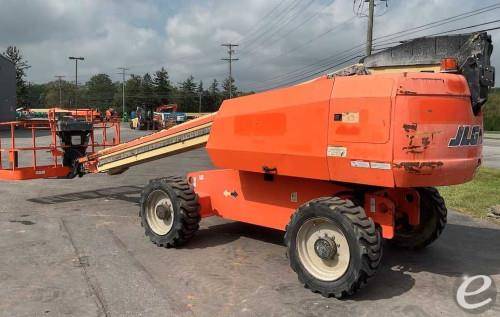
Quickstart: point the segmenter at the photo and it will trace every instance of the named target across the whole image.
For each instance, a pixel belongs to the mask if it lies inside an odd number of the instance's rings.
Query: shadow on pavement
[[[28,199],[28,201],[40,204],[44,204],[46,205],[63,203],[94,199],[102,198],[122,200],[138,205],[139,203],[139,197],[129,197],[133,195],[138,195],[142,191],[142,187],[136,186],[121,186],[119,187],[113,187],[96,190],[79,192],[57,195]]]
[[[467,226],[456,224],[448,224],[443,234],[438,241],[422,250],[412,251],[397,248],[385,243],[382,263],[375,278],[369,284],[368,288],[378,290],[357,293],[352,300],[371,300],[392,298],[408,291],[414,286],[416,280],[412,277],[413,273],[427,272],[432,274],[459,278],[465,275],[496,275],[500,273],[500,229],[495,229]],[[440,283],[436,278],[435,284]]]
[[[411,290],[415,284],[414,273],[428,272],[432,274],[459,278],[464,275],[471,276],[481,274],[490,276],[500,274],[500,230],[496,229],[466,226],[455,224],[449,224],[439,240],[425,249],[414,251],[401,249],[391,246],[388,242],[384,243],[384,254],[381,265],[374,279],[369,281],[368,286],[350,299],[355,301],[387,299],[399,296]],[[214,225],[200,231],[184,248],[191,249],[197,249],[211,247],[230,243],[242,237],[254,239],[284,247],[282,231],[236,222]],[[437,277],[435,283],[439,283]],[[433,279],[431,276],[426,279]]]
[[[384,243],[384,253],[381,265],[375,277],[369,282],[367,287],[353,296],[350,300],[357,301],[387,299],[399,296],[411,290],[415,284],[414,274],[423,272],[433,274],[428,276],[418,277],[433,287],[440,283],[439,276],[459,278],[464,275],[500,275],[500,229],[449,223],[442,235],[436,242],[425,249],[416,251],[410,251],[393,247],[388,243]],[[207,219],[208,226],[201,229],[189,243],[182,247],[188,249],[202,249],[231,243],[243,237],[281,246],[284,252],[283,235],[282,231],[239,222],[232,222],[211,225]],[[103,198],[124,200],[133,204],[138,204],[138,197],[132,197],[139,194],[142,188],[138,186],[120,186],[91,191],[73,193],[28,199],[32,202],[49,205],[74,201]]]
[[[229,223],[213,225],[198,231],[193,239],[182,248],[191,249],[199,249],[221,245],[230,243],[242,237],[258,240],[268,243],[284,246],[283,239],[284,234],[282,231],[258,226],[240,222],[231,222]]]

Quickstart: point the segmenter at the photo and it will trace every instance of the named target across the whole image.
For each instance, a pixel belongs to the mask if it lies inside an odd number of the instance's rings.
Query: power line
[[[359,55],[355,56],[352,56],[337,63],[332,65],[328,65],[328,66],[306,76],[305,78],[314,76],[322,73],[328,70],[330,70],[350,62],[356,59],[363,57],[363,55]],[[289,85],[300,81],[304,79],[303,78],[299,78],[301,79],[292,80],[285,83],[279,85],[273,86],[265,90],[275,89],[280,87]]]
[[[302,48],[307,46],[313,42],[324,36],[328,34],[336,31],[340,29],[340,27],[351,22],[356,18],[352,17],[347,20],[336,25],[332,28],[324,32],[304,43],[280,54],[268,60],[267,61],[267,62],[275,60],[283,56],[288,55]]]
[[[468,18],[474,16],[485,13],[488,13],[494,10],[500,9],[500,5],[498,2],[497,4],[482,8],[463,13],[455,16],[440,20],[429,23],[390,34],[378,37],[377,38],[378,44],[380,44],[405,36],[417,33],[434,28],[447,24],[454,22],[463,20]]]
[[[282,4],[286,3],[286,1],[284,1],[278,0],[278,4],[271,9],[266,15],[255,24],[254,25],[240,40],[240,42],[242,42],[252,33],[259,30],[261,22],[265,21],[265,20],[273,14]]]
[[[466,26],[466,27],[457,28],[445,31],[434,33],[426,36],[433,36],[445,34],[463,30],[473,28],[490,24],[500,22],[500,19],[494,20],[478,24]],[[295,75],[296,79],[289,81],[285,83],[274,86],[271,89],[291,84],[292,83],[300,81],[312,76],[316,75],[334,67],[339,65],[335,64],[337,65],[330,66],[324,69],[321,69],[313,73],[306,74],[306,73],[300,75],[305,75],[305,76],[298,78]],[[500,29],[500,26],[496,26],[491,28],[479,30],[475,32],[482,32]],[[348,59],[351,60],[358,58],[363,57],[362,54]],[[344,60],[341,64],[346,63]],[[409,41],[413,39],[409,39],[405,41]]]
[[[441,35],[454,32],[477,27],[486,25],[500,22],[500,19],[495,19],[497,20],[494,20],[482,23],[454,29],[440,32],[426,35],[427,37]],[[499,28],[500,26],[498,27],[494,27],[487,29],[477,30],[474,32],[482,32],[486,31],[495,30]],[[411,40],[413,39],[408,39],[396,42],[391,42],[393,43],[397,43],[406,42]]]
[[[415,27],[381,36],[374,39],[374,41],[378,44],[380,39],[390,37],[393,39],[407,35],[405,33],[427,27],[425,30],[436,27],[475,15],[480,14],[494,10],[500,8],[500,4],[496,4],[470,11],[454,16],[428,23]],[[334,57],[339,54],[351,51],[363,45],[362,43],[329,57],[308,65],[287,73],[276,76],[264,81],[259,81],[258,83],[268,82],[277,80],[280,81],[286,80],[288,76],[299,72],[305,69],[310,68],[315,66],[319,63],[321,63]],[[419,30],[413,33],[419,32],[424,30]]]
[[[275,45],[285,39],[296,30],[302,27],[307,23],[319,15],[332,4],[334,0],[330,0],[330,2],[321,10],[315,10],[317,11],[305,19],[297,25],[289,30],[288,32],[284,34],[278,39],[268,46],[270,46]],[[281,53],[281,54],[270,59],[268,61],[274,60],[275,59],[286,54],[290,53],[288,50],[287,52]]]
[[[330,0],[330,1],[322,10],[318,10],[312,15],[307,18],[300,23],[294,28],[290,30],[285,34],[281,36],[279,40],[274,43],[274,44],[278,43],[286,38],[294,31],[303,26],[314,18],[321,14],[322,12],[332,4],[334,0]]]
[[[254,41],[255,41],[264,34],[271,28],[275,25],[278,24],[282,17],[286,15],[290,10],[290,8],[297,4],[299,0],[290,0],[290,2],[281,10],[275,14],[275,15],[268,23],[263,25],[259,30],[243,41],[242,40],[242,44],[247,44],[247,42],[250,47]],[[287,3],[284,0],[283,3]]]
[[[264,29],[256,35],[254,36],[250,42],[250,43],[243,42],[242,44],[246,47],[250,48],[263,37],[267,34],[268,34],[268,30],[272,28],[281,24],[284,19],[286,19],[287,15],[291,12],[300,4],[300,0],[292,0],[293,2],[281,12],[275,18],[269,25],[268,29]]]
[[[263,40],[261,40],[261,45],[258,45],[249,51],[246,51],[245,54],[250,54],[254,52],[258,49],[262,47],[266,42],[273,39],[275,35],[279,33],[284,28],[293,21],[299,15],[305,10],[310,7],[315,0],[311,0],[305,5],[298,9],[295,13],[291,15],[284,21],[273,31],[269,33],[266,33]]]
[[[286,80],[289,75],[291,75],[302,72],[309,68],[314,67],[320,66],[320,67],[327,62],[331,62],[331,59],[342,58],[346,53],[353,54],[353,50],[360,48],[364,45],[364,43],[360,43],[360,44],[339,52],[336,52],[332,55],[312,63],[299,68],[293,71],[282,74],[263,81],[259,81],[259,83],[262,83],[275,81],[279,79],[284,80]]]
[[[357,58],[361,58],[363,55],[363,51],[362,47],[364,43],[357,45],[358,49],[353,51],[353,49],[345,50],[322,60],[323,62],[319,64],[315,63],[315,68],[310,69],[308,70],[304,69],[303,71],[299,72],[296,71],[294,75],[285,76],[277,80],[269,80],[260,83],[268,82],[276,84],[281,83],[280,85],[284,85],[293,82],[299,81],[309,77],[318,73],[318,69],[322,69],[325,67],[326,70],[330,69],[347,58],[350,60]],[[257,90],[262,89],[262,85],[257,87]]]

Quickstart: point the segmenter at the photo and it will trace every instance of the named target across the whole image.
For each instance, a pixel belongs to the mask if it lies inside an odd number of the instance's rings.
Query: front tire
[[[151,180],[149,184],[142,190],[140,203],[141,207],[140,211],[141,225],[145,228],[145,233],[153,243],[161,247],[177,247],[185,243],[194,236],[195,232],[199,229],[200,215],[197,195],[183,177],[170,176],[169,177]]]
[[[393,244],[398,247],[414,250],[421,249],[429,245],[439,238],[445,227],[447,222],[447,209],[444,200],[436,188],[430,187],[417,189],[420,197],[420,224],[416,226],[412,226],[408,224],[407,219],[403,219],[398,223],[396,223],[396,230],[394,238],[389,241]]]
[[[286,229],[285,240],[287,247],[287,253],[292,269],[297,273],[299,281],[314,292],[320,293],[326,297],[332,296],[339,298],[354,294],[369,278],[373,277],[379,265],[382,254],[381,237],[372,220],[366,216],[363,208],[356,205],[351,201],[335,197],[327,197],[313,200],[300,207],[292,216],[291,220]]]

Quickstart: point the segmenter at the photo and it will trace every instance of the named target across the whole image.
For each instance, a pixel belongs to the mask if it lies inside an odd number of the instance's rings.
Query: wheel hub
[[[172,228],[175,216],[174,215],[174,211],[171,199],[165,191],[159,190],[155,190],[149,194],[145,208],[146,210],[146,219],[151,229],[155,234],[160,235],[166,235]]]
[[[166,207],[161,205],[156,207],[156,214],[159,219],[163,220],[167,219],[170,214]]]
[[[330,219],[323,217],[315,217],[304,222],[299,229],[296,236],[298,257],[303,266],[313,277],[323,281],[335,281],[342,277],[349,267],[350,257],[349,243],[341,228]]]
[[[317,239],[314,244],[314,248],[316,255],[320,258],[324,260],[331,260],[337,253],[337,246],[335,243],[334,239],[325,236],[325,237]]]

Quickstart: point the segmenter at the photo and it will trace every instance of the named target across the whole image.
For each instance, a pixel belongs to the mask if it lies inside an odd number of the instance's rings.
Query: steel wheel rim
[[[148,224],[152,231],[158,235],[166,235],[171,229],[173,225],[174,215],[173,205],[171,200],[167,193],[161,190],[154,190],[148,197],[146,208],[146,217]],[[165,218],[161,219],[158,215],[159,208],[166,208]]]
[[[350,254],[349,245],[345,236],[340,228],[330,220],[322,217],[310,219],[303,223],[299,229],[296,239],[297,253],[301,263],[308,273],[317,279],[324,281],[335,281],[342,277],[348,269],[350,260]],[[337,253],[330,258],[324,259],[319,256],[315,248],[315,244],[318,239],[332,241],[335,245]]]

